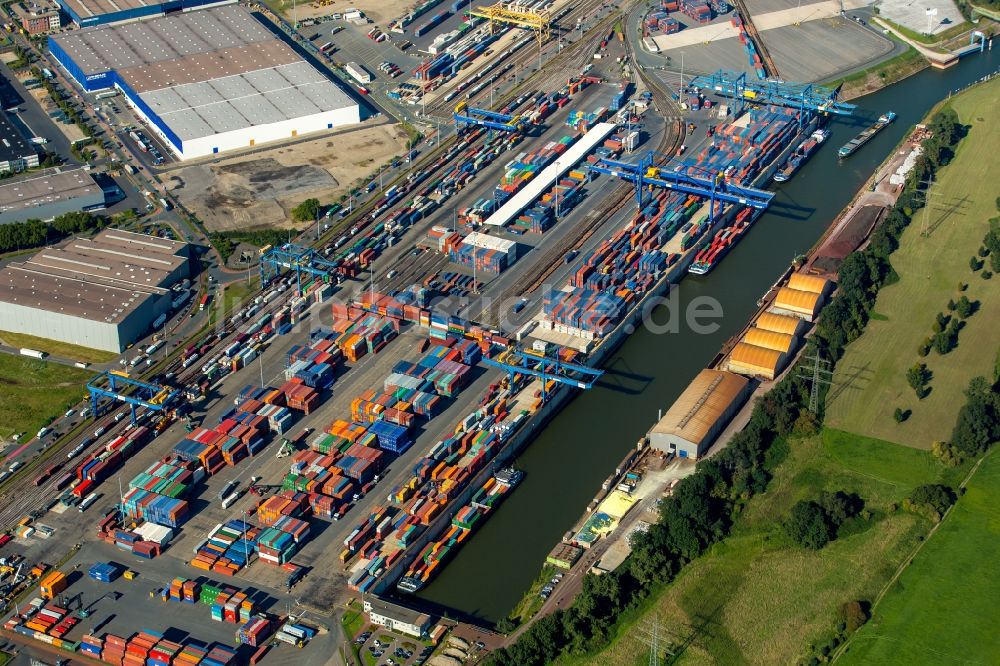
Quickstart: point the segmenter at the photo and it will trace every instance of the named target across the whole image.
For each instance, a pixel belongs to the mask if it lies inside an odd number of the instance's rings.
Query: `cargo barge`
[[[896,117],[895,112],[889,111],[879,117],[877,121],[871,126],[864,130],[846,144],[839,149],[838,154],[841,159],[851,155],[864,145],[883,129],[893,122]]]
[[[411,564],[396,586],[398,591],[411,594],[419,591],[425,586],[443,563],[471,533],[493,508],[497,506],[505,495],[519,483],[523,477],[523,472],[513,468],[506,468],[490,477],[486,482],[472,497],[470,502],[458,510],[451,522],[450,528],[439,538],[427,544]]]
[[[798,170],[825,141],[829,136],[829,131],[824,129],[817,129],[809,138],[801,143],[796,148],[788,157],[783,164],[774,174],[773,179],[776,182],[787,182]]]
[[[703,246],[697,254],[688,269],[689,273],[695,275],[704,275],[711,271],[717,264],[742,237],[754,223],[763,211],[759,209],[744,208],[737,213],[732,224],[719,230],[712,239]]]
[[[692,249],[699,239],[729,225],[738,211],[735,207],[718,206],[714,219],[710,219],[707,201],[690,201],[688,196],[673,192],[660,191],[649,205],[619,232],[632,248],[649,247],[650,239],[635,237],[638,230],[657,230],[663,258],[635,289],[626,303],[611,316],[597,323],[600,330],[591,332],[574,326],[585,345],[587,363],[596,367],[606,360],[630,334],[650,301],[661,296],[682,279],[696,254]],[[815,129],[814,120],[800,129],[793,111],[772,107],[754,112],[723,133],[739,144],[742,160],[730,151],[724,152],[718,147],[706,149],[700,157],[713,168],[729,170],[731,177],[756,185],[769,181],[774,171],[795,145]],[[419,567],[428,547],[433,549],[435,544],[461,543],[452,529],[452,513],[441,512],[420,526],[418,534],[401,550],[393,545],[385,549],[358,548],[363,559],[354,567],[349,585],[352,589],[379,594],[411,587],[398,588],[395,582]],[[502,465],[513,459],[576,393],[550,381],[551,386],[546,401],[537,400],[529,410],[509,405],[508,417],[494,423],[502,432],[492,455],[493,465]],[[468,477],[468,481],[451,499],[451,506],[462,506],[470,502],[474,493],[493,475],[489,468],[481,468]],[[593,296],[612,287],[621,271],[614,269],[601,284],[588,285]],[[511,395],[532,394],[532,386],[519,381]],[[635,264],[641,263],[637,252],[625,252]]]

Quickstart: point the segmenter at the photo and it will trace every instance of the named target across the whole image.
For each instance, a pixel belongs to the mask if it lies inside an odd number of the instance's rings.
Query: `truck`
[[[82,500],[78,506],[78,512],[84,512],[91,506],[96,502],[100,495],[96,491],[90,493]]]
[[[361,66],[354,62],[350,62],[345,65],[345,70],[354,80],[363,85],[371,82],[372,78],[371,74]]]
[[[44,359],[48,355],[46,352],[27,348],[22,348],[19,350],[19,354],[39,359]]]

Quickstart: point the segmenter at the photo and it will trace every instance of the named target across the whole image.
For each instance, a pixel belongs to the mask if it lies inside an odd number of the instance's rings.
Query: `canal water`
[[[808,251],[896,143],[941,99],[1000,67],[1000,50],[969,56],[949,71],[926,70],[889,88],[860,99],[858,117],[834,122],[829,140],[791,180],[774,188],[778,193],[773,206],[756,223],[751,231],[709,275],[698,278],[687,276],[677,288],[680,314],[693,298],[709,297],[721,304],[723,314],[717,332],[697,334],[682,321],[678,332],[656,333],[640,327],[606,363],[601,385],[574,398],[524,451],[515,464],[526,473],[523,481],[427,588],[417,595],[423,600],[486,622],[495,622],[511,610],[538,573],[549,551],[573,525],[614,467],[656,421],[659,408],[666,410],[692,379],[714,357],[726,340],[739,331],[756,309],[756,304],[794,257]],[[898,115],[897,121],[848,159],[838,163],[836,150],[880,114],[893,109]],[[663,311],[653,317],[660,323],[669,320]]]

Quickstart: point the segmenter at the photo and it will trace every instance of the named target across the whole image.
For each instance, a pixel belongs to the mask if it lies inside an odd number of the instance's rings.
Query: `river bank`
[[[915,122],[952,91],[963,87],[1000,67],[1000,54],[988,53],[966,57],[950,71],[925,70],[866,98],[858,118],[833,120],[827,147],[806,164],[792,180],[779,186],[773,208],[760,217],[754,228],[708,277],[685,279],[679,287],[676,306],[682,313],[695,299],[714,298],[724,313],[715,332],[699,333],[686,329],[660,334],[640,327],[604,365],[607,373],[599,386],[574,398],[519,457],[515,465],[527,473],[522,484],[422,594],[428,600],[492,623],[508,615],[535,579],[548,552],[574,522],[615,465],[656,420],[658,411],[670,405],[698,372],[710,362],[727,339],[736,334],[756,310],[756,303],[795,256],[808,252]],[[870,115],[892,109],[900,115],[896,122],[848,160],[837,160],[833,148],[854,136]],[[656,321],[669,319],[665,310]]]

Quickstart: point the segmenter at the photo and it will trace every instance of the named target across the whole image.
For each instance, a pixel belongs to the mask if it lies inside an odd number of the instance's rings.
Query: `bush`
[[[953,467],[957,466],[963,462],[963,458],[960,452],[948,442],[940,441],[935,441],[932,445],[932,456],[948,467]]]
[[[941,484],[926,484],[916,487],[903,502],[903,506],[906,510],[926,516],[935,522],[939,522],[947,509],[954,503],[957,498],[954,491],[948,486]]]
[[[831,531],[823,511],[819,504],[813,501],[799,501],[792,507],[789,518],[784,525],[786,533],[799,545],[806,548],[817,550],[826,545],[831,540]]]
[[[969,300],[967,296],[962,295],[956,305],[956,314],[963,319],[967,318],[975,312],[976,304]]]
[[[910,367],[907,372],[907,381],[910,387],[916,390],[920,389],[930,380],[931,374],[925,363],[917,363]]]
[[[870,604],[866,601],[853,600],[843,604],[840,609],[840,615],[844,625],[844,629],[848,634],[856,631],[866,623],[870,617],[869,612]]]
[[[840,527],[849,519],[857,515],[864,507],[863,501],[856,494],[848,494],[842,491],[830,492],[823,491],[817,501],[801,500],[793,505],[788,519],[784,524],[785,532],[800,546],[816,550],[820,549],[833,539]]]
[[[293,219],[300,222],[307,221],[314,221],[318,216],[320,209],[320,203],[318,199],[314,198],[309,198],[301,203],[292,210]]]

